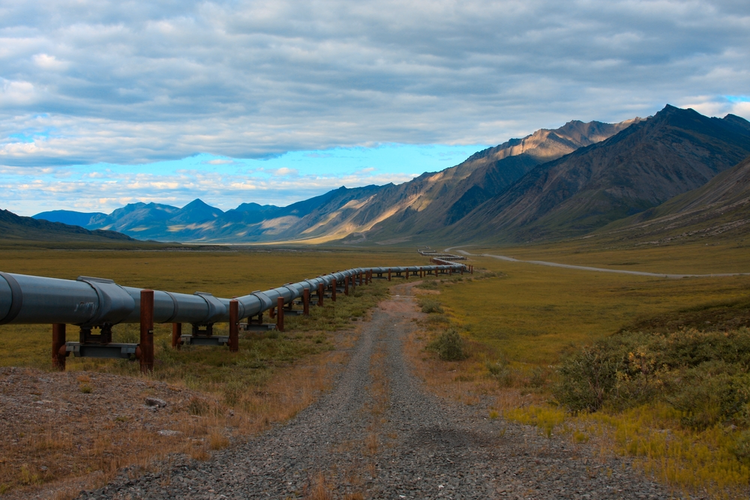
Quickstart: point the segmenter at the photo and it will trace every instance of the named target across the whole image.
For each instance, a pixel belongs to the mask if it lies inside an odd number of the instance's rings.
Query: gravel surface
[[[545,438],[534,428],[489,418],[487,404],[469,406],[444,401],[428,393],[411,373],[404,358],[402,344],[414,325],[416,314],[408,287],[398,287],[395,298],[382,304],[363,331],[333,390],[288,422],[242,444],[215,453],[210,460],[202,462],[181,458],[164,465],[161,471],[129,480],[126,470],[113,483],[97,491],[83,493],[80,498],[208,498],[439,498],[628,499],[673,498],[665,488],[634,472],[626,458],[604,458],[584,446],[576,446],[563,438]]]

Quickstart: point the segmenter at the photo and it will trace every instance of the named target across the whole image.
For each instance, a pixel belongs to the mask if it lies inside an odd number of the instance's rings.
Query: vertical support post
[[[358,273],[358,276],[359,286],[362,286],[363,284],[363,274],[360,270]]]
[[[182,342],[181,337],[182,327],[182,323],[173,323],[172,328],[172,340],[171,344],[172,348],[180,349]]]
[[[389,267],[388,272],[388,281],[391,281],[391,270]]]
[[[474,267],[472,264],[470,267],[470,274],[474,274]]]
[[[65,371],[66,361],[66,355],[60,353],[61,349],[64,349],[66,342],[66,324],[57,323],[52,325],[52,359],[53,367],[61,371]]]
[[[356,285],[357,287],[355,275],[354,277],[354,275],[350,277],[351,283],[352,295],[356,290]]]
[[[324,285],[321,283],[319,283],[317,292],[318,300],[317,305],[320,307],[324,306],[323,305],[324,291]]]
[[[310,293],[310,288],[304,288],[303,291],[303,315],[305,316],[309,316]]]
[[[239,313],[238,306],[239,304],[237,300],[231,300],[229,304],[229,348],[230,352],[238,352],[239,348]]]
[[[276,318],[275,307],[271,307],[273,308],[269,309],[269,316],[271,319],[275,319]]]
[[[408,280],[409,280],[409,271],[408,269],[406,270],[405,279]]]
[[[279,296],[277,299],[277,305],[278,313],[276,318],[276,322],[277,330],[283,332],[284,330],[284,312],[283,314],[284,298]]]
[[[332,281],[332,286],[331,284],[332,290],[331,297],[332,301],[336,301],[337,284],[337,280],[334,278]]]
[[[349,281],[350,281],[348,276],[347,275],[344,279],[344,292],[347,297],[349,294]]]
[[[462,266],[460,269],[460,274],[463,275],[464,271],[464,267],[466,266]]]
[[[451,266],[448,270],[449,272],[449,276],[452,276],[453,269]]]
[[[154,301],[154,290],[141,290],[140,297],[140,367],[142,373],[152,372],[154,363],[153,323]]]

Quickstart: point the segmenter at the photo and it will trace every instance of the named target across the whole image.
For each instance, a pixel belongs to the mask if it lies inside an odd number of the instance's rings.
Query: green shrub
[[[439,335],[428,346],[428,348],[436,351],[440,359],[446,361],[457,361],[465,359],[467,355],[465,351],[464,341],[454,329],[449,329]]]
[[[420,307],[423,313],[442,313],[444,312],[439,302],[433,299],[427,298],[423,298],[419,300]]]
[[[486,366],[491,377],[499,382],[500,385],[504,387],[509,387],[513,384],[514,374],[508,365],[500,361],[495,362],[488,362]]]
[[[572,411],[596,411],[604,406],[620,410],[658,401],[667,403],[682,415],[682,424],[693,429],[702,430],[720,424],[731,423],[746,429],[750,424],[750,333],[745,327],[733,332],[682,330],[668,334],[650,334],[623,332],[585,348],[564,360],[559,368],[559,382],[552,391],[558,401]]]

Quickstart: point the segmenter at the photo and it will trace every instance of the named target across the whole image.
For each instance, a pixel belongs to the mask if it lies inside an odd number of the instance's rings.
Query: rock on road
[[[213,499],[274,498],[444,498],[489,499],[493,498],[574,499],[673,498],[665,488],[636,473],[626,459],[601,456],[586,447],[576,446],[563,438],[541,436],[535,428],[489,418],[486,404],[471,406],[445,401],[428,393],[410,371],[403,352],[403,342],[416,326],[413,319],[418,317],[411,295],[411,284],[397,285],[392,298],[379,306],[361,332],[345,368],[331,391],[290,421],[241,444],[217,452],[207,461],[184,460],[163,465],[162,470],[132,480],[123,475],[100,490],[83,493],[80,498],[156,499],[169,498]]]

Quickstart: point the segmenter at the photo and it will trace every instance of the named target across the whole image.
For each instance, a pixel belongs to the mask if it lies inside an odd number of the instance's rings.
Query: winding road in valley
[[[654,277],[671,278],[675,279],[693,277],[719,277],[742,276],[750,276],[750,273],[726,273],[704,274],[681,274],[659,273],[614,269],[575,265],[533,260],[522,260],[507,256],[488,254],[473,254],[463,250],[454,250],[466,256],[481,257],[487,257],[512,262],[531,264],[570,269],[599,272],[623,274]],[[449,252],[459,247],[451,247],[444,250],[445,252]]]
[[[394,287],[391,299],[381,303],[363,327],[332,390],[287,423],[241,443],[215,453],[207,462],[183,458],[162,465],[161,470],[130,480],[125,472],[105,488],[81,494],[81,498],[154,499],[179,498],[202,499],[286,498],[399,499],[449,498],[460,499],[643,499],[672,498],[664,487],[635,472],[629,460],[608,455],[591,444],[577,445],[565,437],[542,436],[536,428],[489,418],[490,398],[472,406],[442,399],[427,391],[422,381],[413,373],[403,347],[409,336],[415,334],[421,314],[415,306],[411,282]]]

